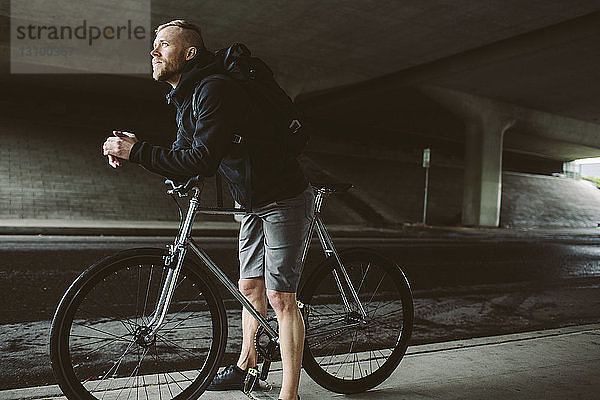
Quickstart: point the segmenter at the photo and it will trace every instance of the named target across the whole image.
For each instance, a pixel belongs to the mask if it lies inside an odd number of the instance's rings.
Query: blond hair
[[[155,31],[155,35],[161,30],[168,27],[173,26],[181,28],[182,32],[182,36],[184,41],[187,46],[195,47],[199,49],[205,49],[204,41],[203,40],[201,30],[199,26],[182,19],[177,19],[158,26]]]

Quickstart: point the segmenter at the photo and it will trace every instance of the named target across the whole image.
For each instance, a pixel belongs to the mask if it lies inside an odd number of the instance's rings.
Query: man
[[[154,80],[171,84],[172,88],[166,99],[177,108],[177,137],[171,149],[156,146],[140,141],[131,133],[115,131],[115,136],[107,139],[103,146],[103,153],[114,168],[122,165],[121,158],[137,163],[149,170],[179,181],[198,175],[208,177],[219,171],[225,179],[235,200],[253,212],[243,217],[239,234],[240,290],[262,314],[266,314],[267,298],[276,314],[279,326],[280,345],[283,367],[283,378],[280,398],[286,400],[300,398],[297,394],[304,338],[304,324],[296,302],[296,293],[300,272],[301,248],[308,231],[313,212],[314,195],[295,158],[286,156],[271,143],[251,144],[251,140],[234,141],[234,137],[252,138],[252,134],[268,128],[262,126],[264,118],[239,83],[223,74],[222,61],[205,48],[199,27],[182,20],[175,20],[158,27],[151,54]],[[254,345],[254,335],[259,325],[244,309],[242,317],[243,344],[237,365],[228,367],[216,376],[207,390],[242,389],[247,369],[257,365],[257,354]]]

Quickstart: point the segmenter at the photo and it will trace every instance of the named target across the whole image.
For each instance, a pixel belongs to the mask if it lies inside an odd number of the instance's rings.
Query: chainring
[[[263,357],[266,360],[273,362],[281,361],[281,355],[279,345],[267,332],[262,326],[259,326],[255,335],[255,347],[259,355]],[[277,321],[275,317],[267,318],[269,325],[278,331]]]

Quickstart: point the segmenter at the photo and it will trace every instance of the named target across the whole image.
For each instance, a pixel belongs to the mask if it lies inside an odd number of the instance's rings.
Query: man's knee
[[[276,313],[284,312],[297,309],[296,294],[294,293],[282,292],[271,290],[267,290],[267,296],[271,305],[271,306]]]
[[[250,296],[254,295],[258,293],[261,294],[265,292],[265,283],[263,277],[259,277],[255,278],[239,279],[238,284],[241,293],[246,296]]]

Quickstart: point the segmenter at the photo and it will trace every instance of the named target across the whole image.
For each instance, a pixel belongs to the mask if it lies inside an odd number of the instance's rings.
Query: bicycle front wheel
[[[340,253],[344,269],[340,267],[334,257],[330,257],[314,270],[303,285],[299,295],[302,305],[306,331],[303,364],[305,371],[320,385],[337,393],[358,393],[378,385],[390,376],[400,362],[405,353],[412,330],[413,318],[413,304],[411,291],[405,275],[397,265],[374,252],[366,249],[351,249]],[[358,298],[354,297],[344,275],[347,275]]]
[[[57,381],[68,399],[129,399],[133,398],[180,399],[195,399],[201,394],[212,379],[224,350],[227,336],[227,321],[222,299],[202,272],[190,260],[186,261],[181,271],[164,324],[153,338],[148,338],[149,326],[168,271],[162,258],[164,249],[131,249],[104,259],[88,268],[68,289],[61,301],[54,318],[51,331],[51,362]]]

